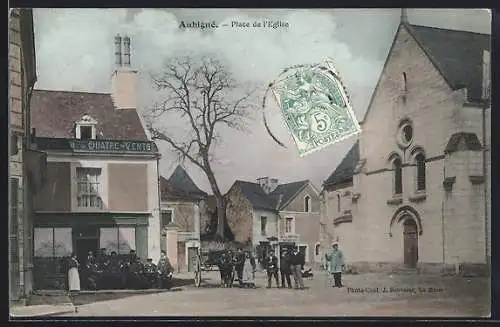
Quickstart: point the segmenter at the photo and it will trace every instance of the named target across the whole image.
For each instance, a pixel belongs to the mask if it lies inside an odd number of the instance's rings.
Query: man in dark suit
[[[275,255],[273,250],[271,250],[270,249],[268,258],[266,260],[266,268],[268,280],[268,284],[267,288],[271,288],[271,281],[273,276],[276,282],[276,286],[279,287],[278,272],[278,259]]]
[[[304,289],[304,285],[302,275],[302,268],[304,265],[304,257],[300,252],[298,248],[294,248],[293,252],[292,252],[290,260],[293,277],[294,277],[295,289]]]
[[[292,288],[290,275],[291,275],[290,255],[289,255],[287,250],[285,249],[284,249],[281,256],[280,261],[280,267],[281,283],[281,287],[285,289],[285,279],[287,284],[288,288]]]
[[[230,287],[229,280],[229,276],[231,275],[232,263],[232,258],[228,252],[224,251],[223,251],[218,259],[218,266],[220,271],[221,279],[221,287]]]

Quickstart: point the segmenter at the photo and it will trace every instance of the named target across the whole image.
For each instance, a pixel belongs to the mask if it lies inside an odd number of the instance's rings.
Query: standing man
[[[271,250],[270,249],[268,258],[266,260],[266,267],[268,280],[268,284],[267,288],[271,288],[271,281],[273,276],[276,282],[276,286],[279,287],[278,272],[278,259],[275,255],[273,250]]]
[[[170,281],[172,276],[173,268],[166,254],[166,250],[161,250],[160,260],[159,261],[157,267],[159,275],[159,284],[160,288],[165,289],[170,289],[171,285],[170,286]]]
[[[338,242],[334,242],[332,245],[332,249],[327,253],[325,255],[326,260],[328,264],[328,272],[333,275],[334,283],[333,287],[339,287],[339,288],[343,287],[341,280],[341,274],[344,267],[344,256],[342,251],[338,247]]]
[[[221,287],[227,287],[228,277],[227,279],[228,269],[228,263],[230,260],[226,251],[223,251],[218,259],[218,265],[220,273],[221,279]]]
[[[280,287],[285,288],[285,279],[287,284],[288,288],[292,288],[290,275],[291,275],[290,255],[289,255],[287,250],[285,249],[284,249],[281,256],[280,263],[281,286]]]
[[[294,249],[290,259],[291,264],[292,272],[294,279],[295,289],[304,289],[304,285],[302,275],[302,267],[304,263],[302,262],[304,261],[298,247]]]

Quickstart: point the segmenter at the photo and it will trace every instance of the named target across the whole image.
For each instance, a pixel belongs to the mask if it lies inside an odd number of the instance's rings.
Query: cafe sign
[[[157,148],[153,141],[138,141],[116,140],[87,140],[69,139],[47,138],[36,138],[36,143],[39,149],[44,150],[67,150],[79,152],[112,153],[157,153]]]
[[[113,141],[91,140],[82,141],[80,140],[70,141],[70,147],[75,150],[79,150],[101,152],[153,152],[152,142],[123,141]]]

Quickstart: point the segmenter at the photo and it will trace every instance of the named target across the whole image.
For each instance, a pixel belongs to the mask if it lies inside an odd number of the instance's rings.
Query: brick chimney
[[[483,54],[483,58],[482,63],[483,61],[482,72],[482,97],[485,101],[486,100],[490,99],[491,93],[490,95],[491,89],[491,62],[490,51],[484,49]]]
[[[127,36],[122,37],[118,34],[115,38],[115,69],[112,75],[111,84],[113,101],[116,109],[128,109],[137,107],[137,84],[138,74],[137,70],[132,69],[131,66],[130,38]]]
[[[268,194],[274,191],[278,185],[278,179],[266,177],[260,177],[262,178],[258,178],[257,181],[266,194]]]

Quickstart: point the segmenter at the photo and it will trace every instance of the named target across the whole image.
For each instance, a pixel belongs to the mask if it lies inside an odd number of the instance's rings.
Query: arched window
[[[341,198],[340,194],[337,194],[337,211],[340,212],[341,212]]]
[[[309,195],[306,195],[304,199],[304,211],[307,212],[311,212],[311,199]]]
[[[415,156],[416,166],[416,173],[417,191],[422,191],[426,189],[426,168],[425,157],[423,153],[420,153]]]
[[[402,163],[400,158],[395,158],[393,161],[394,181],[394,194],[402,194],[403,189],[402,180]]]

